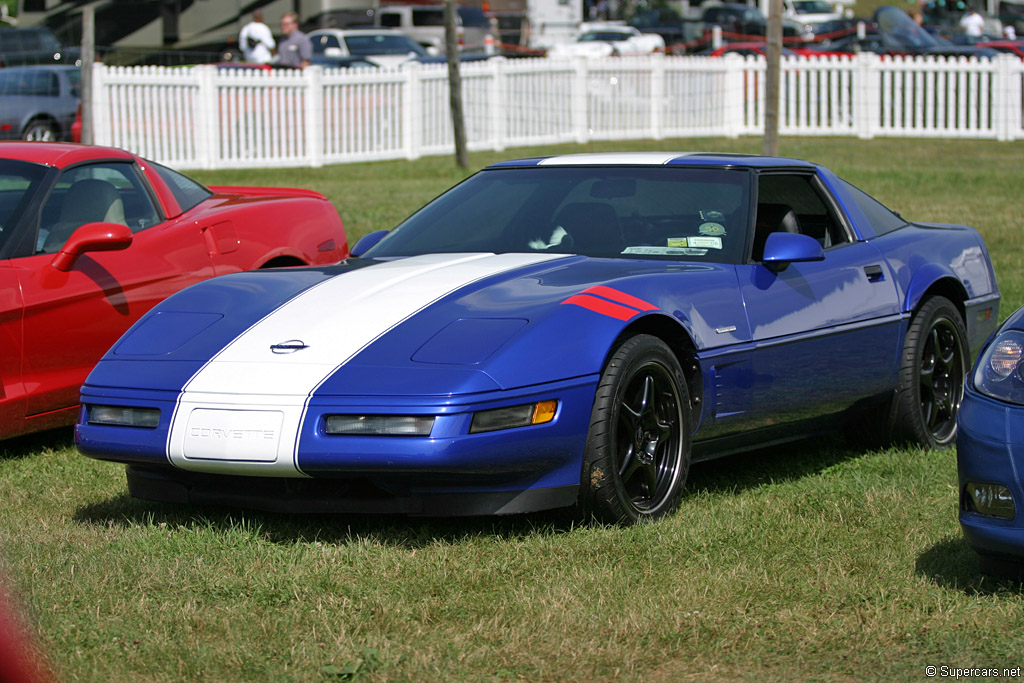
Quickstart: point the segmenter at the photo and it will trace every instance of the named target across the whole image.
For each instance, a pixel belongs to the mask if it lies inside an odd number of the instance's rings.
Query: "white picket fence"
[[[443,65],[411,65],[398,70],[325,70],[315,67],[300,71],[219,70],[211,65],[185,68],[95,66],[93,74],[94,140],[99,144],[114,145],[177,168],[215,168],[306,166],[451,153],[454,146],[448,94],[447,68]],[[593,60],[500,59],[461,65],[468,145],[476,150],[598,140],[762,134],[764,124],[765,62],[763,58],[652,57]],[[785,57],[782,66],[780,134],[809,135],[987,138],[1002,140],[1024,139],[1024,64],[1008,54],[992,60],[929,58],[886,58],[865,54],[854,57]]]

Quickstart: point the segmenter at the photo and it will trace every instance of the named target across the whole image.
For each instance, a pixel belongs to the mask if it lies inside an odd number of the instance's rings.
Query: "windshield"
[[[578,42],[582,42],[605,41],[610,42],[624,41],[631,37],[629,33],[618,31],[595,31],[582,34],[578,39]]]
[[[886,6],[878,9],[874,17],[879,32],[887,44],[894,47],[902,47],[925,48],[936,47],[941,44],[920,26],[903,11],[894,7]]]
[[[570,253],[598,257],[651,258],[738,264],[742,262],[749,204],[749,173],[745,170],[707,169],[672,167],[570,167],[548,166],[488,169],[478,173],[422,208],[366,253],[368,258],[407,256],[430,253],[486,252],[491,253],[522,252]]]
[[[46,173],[46,167],[38,164],[0,158],[0,248],[14,231],[31,199],[36,193],[40,184]]]
[[[375,34],[373,35],[351,35],[344,38],[350,54],[364,56],[393,55],[405,55],[412,53],[419,55],[427,55],[420,45],[406,36],[398,35]]]
[[[831,5],[823,0],[798,0],[793,3],[797,13],[806,14],[832,14],[833,10]]]

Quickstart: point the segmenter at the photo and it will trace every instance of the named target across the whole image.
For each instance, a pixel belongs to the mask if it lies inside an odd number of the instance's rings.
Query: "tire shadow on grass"
[[[152,527],[188,530],[213,529],[224,531],[249,530],[273,542],[288,545],[296,543],[320,543],[341,545],[370,540],[405,549],[419,549],[438,542],[460,543],[479,538],[500,538],[505,540],[568,533],[583,526],[566,512],[561,510],[497,517],[415,517],[398,514],[291,514],[206,505],[174,505],[140,500],[125,494],[80,507],[72,517],[78,524],[125,528]]]
[[[917,573],[943,588],[960,591],[968,595],[989,595],[1011,594],[1018,595],[1024,593],[1024,573],[1018,571],[1016,578],[994,575],[983,570],[983,562],[962,535],[957,534],[943,539],[926,550],[918,556],[915,567]]]
[[[701,493],[738,493],[768,484],[794,481],[816,475],[829,468],[868,455],[868,451],[852,447],[839,435],[830,434],[799,440],[739,453],[691,464],[685,496]]]
[[[123,494],[107,500],[82,506],[74,515],[76,523],[108,527],[167,527],[193,530],[213,528],[225,531],[257,527],[261,536],[279,543],[314,542],[343,544],[368,538],[390,545],[412,549],[438,542],[458,543],[484,537],[497,537],[507,540],[545,535],[558,535],[601,526],[581,523],[569,509],[498,517],[416,517],[397,514],[294,514],[265,512],[231,507],[164,504],[139,500]],[[860,457],[864,453],[847,448],[841,438],[826,437],[767,448],[693,465],[685,496],[710,492],[736,493],[772,482],[776,483],[811,476],[828,467]]]

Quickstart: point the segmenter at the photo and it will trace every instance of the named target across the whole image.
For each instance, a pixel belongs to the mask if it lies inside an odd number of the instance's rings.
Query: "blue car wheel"
[[[620,524],[660,518],[672,510],[679,501],[685,483],[690,459],[689,396],[683,372],[676,357],[665,343],[651,335],[639,335],[629,339],[616,350],[605,367],[596,394],[584,462],[581,499],[585,513],[601,522]]]
[[[896,398],[896,427],[898,435],[929,448],[948,448],[953,445],[956,434],[956,418],[963,396],[965,376],[968,365],[966,349],[967,332],[960,311],[945,297],[935,296],[924,301],[913,318],[906,339]]]

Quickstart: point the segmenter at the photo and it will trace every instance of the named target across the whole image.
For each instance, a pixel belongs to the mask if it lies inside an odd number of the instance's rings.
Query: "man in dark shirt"
[[[304,68],[309,65],[312,57],[312,44],[309,38],[298,29],[298,15],[294,12],[288,12],[281,17],[281,27],[284,37],[278,42],[278,65],[298,68]]]

